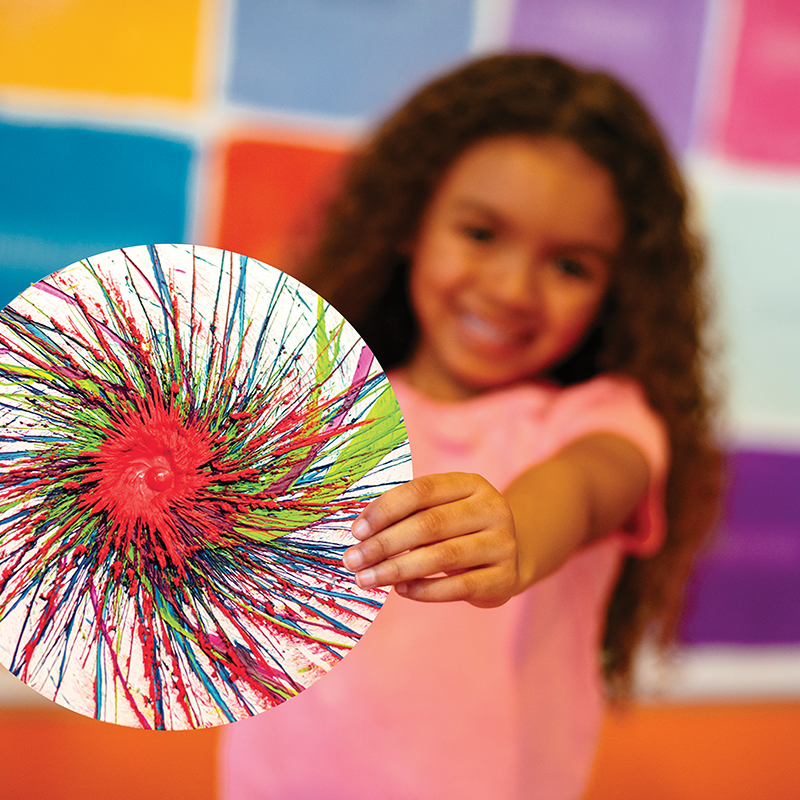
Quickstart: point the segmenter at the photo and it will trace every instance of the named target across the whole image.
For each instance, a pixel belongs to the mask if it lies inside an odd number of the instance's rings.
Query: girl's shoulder
[[[660,416],[650,405],[643,387],[637,380],[621,374],[607,373],[595,377],[585,382],[565,387],[559,387],[553,396],[551,412],[558,421],[579,418],[601,418],[611,420],[620,418],[620,424],[624,424],[624,419],[630,416],[632,421],[640,422],[646,420],[648,425],[662,426],[663,422]]]
[[[649,404],[645,391],[639,382],[627,376],[615,374],[603,374],[583,383],[563,388],[554,400],[545,429],[550,440],[549,447],[554,451],[583,436],[598,433],[614,433],[626,439],[638,447],[648,461],[652,486],[663,487],[669,467],[670,459],[669,433],[665,421]]]

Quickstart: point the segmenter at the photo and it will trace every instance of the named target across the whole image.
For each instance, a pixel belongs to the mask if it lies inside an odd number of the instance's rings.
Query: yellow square
[[[136,0],[121,2],[106,0],[0,0],[0,83],[13,86],[98,92],[126,96],[192,99],[196,92],[196,67],[201,18],[208,0]]]

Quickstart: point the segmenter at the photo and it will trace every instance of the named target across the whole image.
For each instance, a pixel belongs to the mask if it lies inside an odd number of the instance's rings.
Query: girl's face
[[[410,297],[419,325],[419,341],[407,365],[407,380],[428,395],[445,400],[459,400],[524,379],[537,378],[575,349],[598,313],[608,285],[611,266],[620,249],[623,236],[623,218],[610,174],[569,140],[515,135],[487,139],[469,148],[446,173],[423,216],[418,234],[411,245]]]

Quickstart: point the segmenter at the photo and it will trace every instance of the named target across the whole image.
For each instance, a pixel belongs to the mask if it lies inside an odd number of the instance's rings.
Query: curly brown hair
[[[468,147],[489,137],[517,134],[566,138],[575,143],[612,175],[626,225],[622,253],[597,322],[576,353],[552,370],[552,376],[566,386],[607,370],[628,375],[641,383],[653,408],[663,416],[669,432],[672,458],[666,493],[668,532],[665,547],[652,559],[627,558],[609,603],[603,651],[608,690],[619,696],[629,690],[632,654],[646,632],[665,647],[673,640],[682,604],[683,587],[695,554],[715,517],[719,493],[720,458],[711,434],[712,399],[705,374],[706,350],[701,336],[706,315],[703,280],[704,251],[687,224],[687,197],[682,178],[655,123],[638,99],[610,75],[581,70],[552,57],[527,53],[497,55],[474,61],[424,87],[383,123],[353,158],[342,190],[331,206],[318,246],[306,265],[305,278],[357,327],[386,369],[404,362],[413,350],[417,329],[407,293],[408,260],[402,253],[413,239],[429,201],[448,169]]]

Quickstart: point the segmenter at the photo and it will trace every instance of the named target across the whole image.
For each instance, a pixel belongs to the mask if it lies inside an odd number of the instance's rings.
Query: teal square
[[[187,192],[193,153],[189,143],[150,136],[56,126],[0,123],[0,306],[5,305],[34,281],[81,258],[125,246],[165,242],[180,242],[185,239]]]

